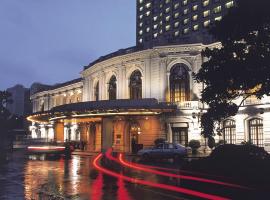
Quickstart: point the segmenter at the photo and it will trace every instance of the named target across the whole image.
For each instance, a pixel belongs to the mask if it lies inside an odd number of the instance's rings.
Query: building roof
[[[84,67],[84,71],[85,70],[89,68],[97,63],[101,62],[106,60],[117,56],[121,56],[126,54],[133,53],[144,49],[140,48],[142,47],[137,46],[133,46],[133,47],[126,48],[124,49],[120,49],[116,51],[111,53],[104,56],[99,57],[98,59],[92,62],[87,66]]]
[[[75,79],[65,82],[53,85],[47,85],[39,84],[41,85],[36,87],[38,87],[31,95],[41,92],[45,91],[52,90],[66,86],[77,83],[82,81],[82,78],[78,78],[76,79]]]
[[[152,98],[149,98],[145,99],[139,99],[135,100],[125,99],[111,100],[93,101],[76,103],[63,105],[52,108],[51,112],[64,112],[68,111],[73,112],[93,111],[106,112],[109,110],[118,110],[139,109],[172,109],[176,108],[175,105],[169,104],[162,102],[158,102],[156,99]]]
[[[164,102],[158,102],[156,99],[150,98],[148,99],[143,99],[133,100],[127,99],[111,100],[107,100],[86,102],[82,102],[70,104],[63,105],[55,107],[48,111],[35,113],[27,118],[29,120],[35,122],[46,122],[65,119],[81,118],[88,117],[118,116],[133,115],[157,115],[163,113],[167,113],[174,112],[177,108],[177,106],[173,104],[169,104]]]

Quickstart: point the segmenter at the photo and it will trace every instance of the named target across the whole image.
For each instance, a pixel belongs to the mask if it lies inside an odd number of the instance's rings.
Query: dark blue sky
[[[119,49],[135,45],[135,32],[136,0],[0,0],[0,91],[19,83],[28,87],[34,82],[39,82],[48,84],[52,84],[67,81],[79,77],[79,73],[85,65],[101,56]]]

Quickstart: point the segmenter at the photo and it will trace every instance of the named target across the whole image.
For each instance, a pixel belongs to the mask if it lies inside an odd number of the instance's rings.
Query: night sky
[[[34,82],[40,82],[46,84],[53,84],[67,81],[78,77],[84,66],[101,56],[122,48],[126,48],[135,45],[136,0],[0,0],[0,91],[17,84],[22,84],[28,88]]]

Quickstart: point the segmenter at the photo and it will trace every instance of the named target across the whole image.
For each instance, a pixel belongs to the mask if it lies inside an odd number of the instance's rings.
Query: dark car
[[[168,159],[172,158],[176,160],[177,159],[185,157],[187,154],[187,148],[179,144],[169,143],[162,143],[152,148],[144,149],[138,151],[137,155],[142,157],[144,159],[156,158],[157,159]]]

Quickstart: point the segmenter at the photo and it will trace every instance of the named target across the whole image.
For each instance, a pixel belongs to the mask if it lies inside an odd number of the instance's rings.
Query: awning
[[[157,115],[163,113],[167,113],[174,112],[177,108],[177,106],[173,104],[163,102],[159,102],[155,99],[151,98],[152,99],[142,99],[132,100],[128,99],[112,100],[93,101],[87,102],[82,102],[70,104],[67,104],[55,107],[48,111],[44,112],[35,113],[28,117],[28,120],[38,122],[44,122],[55,121],[63,119],[81,118],[90,117],[98,117],[115,116],[138,115]]]

